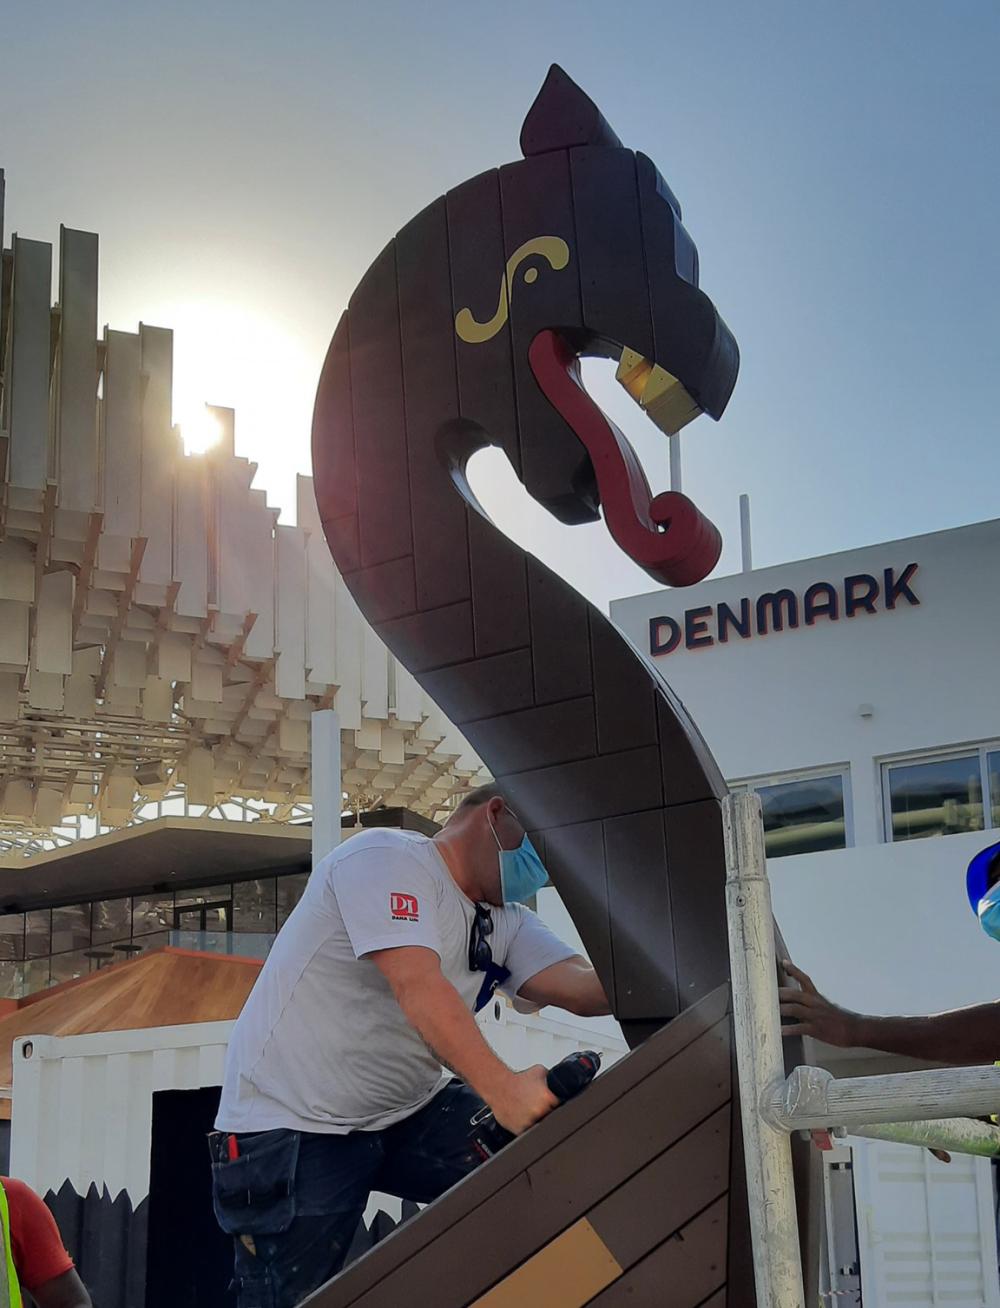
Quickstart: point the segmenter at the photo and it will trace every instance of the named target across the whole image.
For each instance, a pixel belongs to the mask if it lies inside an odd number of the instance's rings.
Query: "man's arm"
[[[72,1269],[52,1279],[33,1289],[32,1296],[39,1308],[92,1308],[92,1301],[76,1270]]]
[[[539,971],[520,987],[517,995],[538,1006],[553,1005],[580,1016],[602,1016],[610,1014],[611,1008],[602,984],[593,966],[582,955],[576,955]]]
[[[783,1036],[806,1035],[836,1046],[871,1048],[915,1058],[961,1065],[979,1065],[992,1063],[1000,1058],[1000,1001],[930,1015],[911,1017],[876,1017],[859,1014],[833,1004],[819,993],[810,977],[788,961],[783,961],[783,968],[802,988],[780,988],[779,995],[781,1016],[796,1019],[795,1023],[781,1027]]]
[[[521,1072],[514,1072],[493,1052],[455,987],[442,974],[437,953],[424,946],[404,946],[371,952],[368,956],[384,975],[407,1019],[437,1056],[446,1065],[461,1076],[490,1106],[498,1122],[513,1133],[518,1135],[559,1104],[545,1082],[546,1069],[538,1065]]]

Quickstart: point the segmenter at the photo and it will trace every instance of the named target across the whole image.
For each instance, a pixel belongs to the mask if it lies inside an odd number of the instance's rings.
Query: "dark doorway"
[[[206,1135],[211,1131],[219,1102],[219,1086],[189,1091],[173,1090],[153,1094],[147,1266],[146,1308],[231,1308],[236,1299],[227,1292],[233,1269],[232,1241],[217,1226],[212,1209],[211,1177]]]

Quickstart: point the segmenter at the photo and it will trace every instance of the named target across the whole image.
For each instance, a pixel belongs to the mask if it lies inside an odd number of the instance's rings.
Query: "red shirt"
[[[64,1246],[54,1218],[43,1200],[24,1182],[3,1176],[1,1180],[8,1203],[13,1261],[21,1285],[30,1292],[72,1269],[74,1265]]]

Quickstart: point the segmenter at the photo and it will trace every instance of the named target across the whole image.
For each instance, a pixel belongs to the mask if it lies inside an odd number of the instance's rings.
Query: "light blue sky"
[[[385,241],[428,201],[473,173],[516,157],[519,124],[553,59],[591,93],[626,144],[650,153],[677,194],[701,256],[702,283],[739,338],[742,375],[722,423],[703,418],[685,432],[685,488],[719,525],[728,541],[720,570],[738,567],[738,493],[752,494],[755,563],[763,565],[997,516],[1000,458],[998,423],[1000,7],[993,0],[704,3],[365,3],[224,1],[151,5],[56,2],[5,12],[0,60],[0,166],[7,168],[7,232],[56,240],[59,221],[101,233],[102,320],[128,330],[140,319],[176,328],[176,417],[203,399],[237,408],[238,449],[257,461],[273,502],[293,509],[293,473],[308,470],[308,430],[314,384],[329,336],[354,285]],[[650,587],[600,527],[558,529],[491,465],[487,504],[504,525],[599,602]],[[598,377],[593,385],[642,455],[654,491],[668,487],[666,443],[627,399]]]

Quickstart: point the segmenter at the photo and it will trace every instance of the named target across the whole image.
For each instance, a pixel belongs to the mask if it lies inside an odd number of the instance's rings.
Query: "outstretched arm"
[[[518,996],[537,1006],[554,1005],[580,1016],[601,1016],[610,1014],[611,1008],[602,984],[594,968],[582,955],[576,955],[540,970],[519,988]]]
[[[905,1056],[960,1065],[989,1064],[1000,1058],[1000,1001],[930,1015],[910,1017],[876,1017],[859,1014],[833,1004],[818,992],[810,977],[787,960],[782,965],[787,974],[800,983],[801,989],[787,987],[779,989],[781,1017],[796,1019],[781,1029],[784,1036],[807,1035],[835,1046],[871,1048]]]

